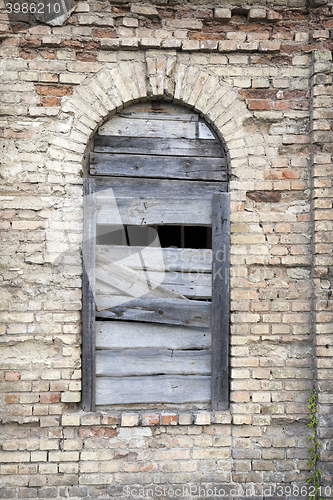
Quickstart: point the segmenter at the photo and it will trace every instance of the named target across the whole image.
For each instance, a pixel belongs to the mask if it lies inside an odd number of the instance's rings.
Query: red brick
[[[40,55],[45,59],[55,59],[56,55],[54,50],[42,50],[41,52],[40,50]]]
[[[290,107],[290,102],[288,101],[276,101],[274,104],[274,108],[277,110],[288,110]]]
[[[12,371],[10,372],[6,372],[5,375],[5,380],[8,381],[19,381],[20,379],[20,374],[21,373]]]
[[[37,57],[37,53],[36,51],[28,50],[22,50],[19,52],[19,56],[24,59],[33,59]]]
[[[40,47],[41,45],[41,39],[37,38],[23,38],[20,43],[20,46],[23,47]]]
[[[282,174],[282,178],[287,179],[297,179],[299,178],[299,174],[298,172],[288,171],[283,171]]]
[[[41,394],[40,397],[40,403],[45,404],[47,404],[58,403],[60,399],[60,394],[58,393],[51,393],[47,394]]]
[[[105,425],[119,425],[120,423],[120,417],[117,415],[103,415],[102,420],[102,424]]]
[[[168,414],[166,415],[162,415],[161,420],[162,425],[176,425],[177,423],[177,415],[175,414]]]
[[[77,60],[85,62],[93,62],[97,60],[97,53],[95,52],[78,52],[76,56]]]
[[[271,110],[271,105],[270,101],[266,100],[249,100],[248,106],[250,110]]]
[[[117,430],[113,428],[96,426],[91,426],[93,427],[85,427],[80,429],[80,436],[84,438],[89,437],[115,437],[117,434]]]
[[[279,202],[281,198],[281,194],[279,193],[268,191],[251,191],[253,192],[248,192],[247,191],[246,196],[255,201],[260,202]]]
[[[94,38],[116,38],[116,31],[111,29],[105,28],[95,28],[92,30],[92,34]]]
[[[60,106],[61,104],[61,99],[57,97],[45,97],[44,99],[43,97],[42,104],[43,106],[48,107]]]
[[[73,94],[73,87],[71,86],[67,86],[61,85],[63,86],[49,85],[37,85],[36,88],[37,93],[41,95],[52,96],[68,96]]]
[[[301,222],[306,221],[311,221],[311,215],[309,214],[298,214],[297,217],[297,221]]]
[[[78,40],[72,39],[68,39],[70,40],[64,40],[63,42],[63,46],[73,48],[80,48],[80,49],[84,48],[84,43]]]
[[[143,414],[142,417],[142,425],[145,426],[149,426],[158,425],[159,423],[159,415],[154,413],[150,414]]]
[[[58,82],[58,75],[54,73],[41,73],[39,78],[41,82],[56,83]]]
[[[10,404],[20,403],[19,402],[19,395],[7,394],[5,396],[5,403]]]

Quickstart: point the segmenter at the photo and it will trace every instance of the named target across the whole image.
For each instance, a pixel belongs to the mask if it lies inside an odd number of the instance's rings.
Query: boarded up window
[[[224,409],[228,406],[228,345],[229,311],[228,276],[229,244],[229,198],[227,192],[227,175],[225,155],[220,142],[199,115],[179,106],[158,102],[137,105],[122,111],[99,128],[90,157],[90,177],[85,180],[84,282],[83,327],[83,407],[87,410],[113,405],[138,405],[142,406],[183,404]]]

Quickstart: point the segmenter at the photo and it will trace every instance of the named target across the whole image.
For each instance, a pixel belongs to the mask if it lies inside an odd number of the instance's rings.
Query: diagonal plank
[[[187,298],[177,292],[174,292],[159,282],[149,278],[148,273],[140,273],[122,264],[112,262],[100,256],[98,261],[102,264],[103,268],[96,267],[96,279],[103,282],[132,297],[141,297],[149,293],[152,296],[163,298],[185,299]]]

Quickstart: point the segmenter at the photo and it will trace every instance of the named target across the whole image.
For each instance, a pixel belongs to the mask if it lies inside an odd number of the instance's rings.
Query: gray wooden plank
[[[105,266],[101,271],[97,263],[96,276],[96,297],[100,294],[105,295],[121,295],[121,291],[133,297],[138,297],[175,298],[183,299],[188,298],[207,299],[211,299],[212,287],[212,274],[195,272],[188,273],[182,272],[146,271],[144,269],[133,271],[133,274],[114,271],[115,264],[111,264],[109,267]],[[126,269],[131,270],[128,266]]]
[[[151,322],[163,324],[183,325],[205,327],[209,327],[210,319],[211,304],[203,301],[191,300],[186,301],[173,299],[149,299],[141,298],[128,301],[128,297],[110,296],[98,296],[96,300],[97,311],[96,316],[100,318],[106,318],[118,320]]]
[[[123,321],[96,321],[96,349],[126,349],[135,348],[146,349],[144,348],[181,350],[188,349],[210,349],[211,345],[211,333],[209,328],[169,325],[139,322],[135,323]]]
[[[97,377],[96,404],[100,406],[109,404],[162,403],[189,403],[193,402],[208,403],[211,398],[211,376],[190,376],[160,375],[162,376],[126,377],[120,378],[110,377]]]
[[[112,199],[109,203],[106,199],[97,210],[97,224],[106,225],[112,225],[121,223],[125,225],[163,225],[167,224],[188,225],[196,226],[201,225],[210,225],[212,216],[212,205],[211,200],[204,199],[200,200],[196,199],[178,199],[174,198],[166,199],[147,199],[121,198],[117,200],[117,205]]]
[[[179,121],[179,122],[170,120],[166,121],[157,120],[152,117],[152,119],[144,119],[127,117],[116,115],[101,126],[98,131],[98,135],[104,135],[142,137],[175,138],[197,139],[198,133],[197,122],[185,121]]]
[[[151,297],[182,299],[186,298],[179,293],[173,291],[162,284],[164,275],[148,272],[142,269],[142,272],[130,268],[118,262],[117,263],[111,262],[104,258],[100,257],[95,271],[96,279],[118,290],[118,294],[121,295],[126,294],[132,297],[140,297],[149,293]]]
[[[230,234],[230,194],[213,194],[213,220],[212,224],[213,258],[212,272],[213,276],[212,309],[211,317],[212,339],[212,410],[224,410],[228,408],[229,394],[229,256]]]
[[[102,136],[96,135],[94,145],[94,153],[115,153],[143,155],[147,154],[152,155],[177,156],[213,157],[224,158],[222,146],[218,140],[192,139],[177,139],[130,137],[110,136]]]
[[[169,198],[171,192],[174,197],[199,198],[211,199],[214,192],[225,192],[227,189],[227,182],[216,182],[188,180],[174,180],[170,179],[166,180],[162,179],[125,177],[95,177],[96,195],[96,199],[98,203],[105,198],[115,197],[118,198],[127,197],[163,198]]]
[[[126,177],[144,177],[182,179],[225,181],[226,177],[225,158],[201,157],[169,156],[122,154],[102,153],[90,153],[90,173],[94,175],[108,175]]]
[[[131,246],[124,246],[122,245],[116,246],[96,245],[96,258],[98,262],[99,256],[106,258],[112,262],[122,261],[126,265],[132,269],[142,269],[142,260],[147,271],[181,271],[185,273],[193,271],[210,273],[212,268],[212,250],[208,249],[174,248],[170,248]]]
[[[95,292],[94,288],[95,284],[95,253],[96,231],[96,207],[94,197],[94,180],[85,178],[83,183],[84,191],[84,216],[83,239],[83,246],[82,250],[83,256],[83,263],[82,308],[83,312],[82,317],[83,330],[82,349],[82,406],[85,411],[94,411],[95,405],[95,303],[94,296]]]
[[[175,112],[171,113],[165,112],[156,112],[152,111],[148,112],[140,111],[133,112],[133,111],[122,110],[117,113],[117,117],[118,116],[131,119],[152,120],[160,120],[193,122],[197,122],[199,119],[199,115],[193,112],[183,113],[179,113]]]
[[[184,375],[211,375],[211,355],[210,350],[188,350],[182,351],[167,349],[128,349],[124,350],[98,350],[96,353],[96,376],[118,377],[122,376],[127,377],[131,376],[154,375],[169,375],[173,374]]]

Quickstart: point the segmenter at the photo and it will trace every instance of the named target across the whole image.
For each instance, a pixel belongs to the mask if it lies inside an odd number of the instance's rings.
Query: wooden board
[[[160,375],[162,376],[128,377],[119,378],[111,377],[97,377],[96,386],[96,405],[118,404],[153,403],[186,403],[195,402],[208,403],[211,398],[211,376],[190,376]]]
[[[138,297],[145,296],[145,298],[151,297],[170,298],[192,298],[211,299],[212,287],[212,279],[211,274],[206,273],[202,274],[198,273],[172,272],[166,272],[145,271],[141,270],[133,271],[136,275],[126,280],[124,275],[112,273],[111,270],[104,274],[104,279],[100,277],[101,271],[97,266],[96,273],[96,296],[103,295],[119,295],[121,291],[125,292],[133,297]]]
[[[188,272],[193,271],[210,273],[212,265],[212,250],[208,249],[194,249],[188,248],[184,249],[178,248],[144,247],[134,246],[116,246],[96,245],[96,258],[98,263],[99,257],[104,257],[112,262],[123,261],[124,264],[133,269],[142,269],[142,259],[146,269],[150,271],[154,270],[159,271],[165,270],[166,272],[173,271],[177,271]],[[137,258],[139,253],[142,258]]]
[[[96,348],[101,349],[128,349],[135,348],[146,349],[144,348],[181,350],[188,349],[210,349],[211,343],[211,333],[209,328],[202,328],[183,326],[174,326],[140,322],[134,323],[123,321],[96,321]]]
[[[94,175],[106,175],[126,177],[142,177],[207,180],[222,181],[226,180],[225,160],[223,158],[203,157],[167,156],[147,155],[136,155],[103,153],[90,153],[90,173]]]
[[[160,350],[152,349],[128,349],[124,350],[98,350],[96,354],[96,375],[101,376],[117,377],[124,376],[124,377],[133,376],[170,374],[193,375],[210,375],[211,371],[211,355],[210,350],[194,350],[176,351],[169,349]]]
[[[182,113],[172,112],[174,113],[162,112],[150,112],[138,111],[134,112],[132,111],[122,110],[116,115],[126,118],[132,119],[151,120],[151,119],[156,120],[179,121],[185,121],[197,122],[199,119],[199,114],[192,112]]]
[[[95,271],[96,279],[104,283],[117,290],[118,294],[122,295],[126,294],[132,297],[140,297],[149,293],[151,297],[182,299],[186,299],[180,293],[174,292],[162,284],[164,276],[155,274],[153,277],[152,272],[148,273],[145,271],[140,272],[137,270],[133,270],[126,266],[120,263],[112,263],[106,259],[100,258],[99,265]]]
[[[149,152],[150,155],[180,156],[213,157],[224,158],[223,150],[221,144],[218,140],[190,139],[145,138],[141,137],[97,136],[96,134],[94,145],[94,153],[115,153],[145,155]]]
[[[83,259],[82,314],[83,337],[82,342],[82,406],[85,411],[94,411],[95,405],[95,301],[94,297],[95,293],[95,253],[96,231],[96,209],[94,197],[95,185],[93,179],[84,179],[84,210],[83,243],[82,251]]]
[[[125,225],[162,225],[169,224],[198,226],[199,225],[211,225],[212,205],[211,200],[204,199],[200,200],[194,199],[178,199],[174,198],[164,199],[149,199],[119,198],[116,205],[113,200],[103,202],[97,211],[97,224],[106,225],[112,225],[121,223]]]
[[[213,238],[213,263],[212,267],[213,283],[212,308],[211,320],[212,336],[212,410],[224,410],[228,408],[229,398],[229,256],[230,234],[230,195],[226,194],[217,194],[213,196],[213,222],[212,226]]]
[[[218,192],[225,192],[227,188],[227,182],[216,182],[188,180],[169,180],[146,178],[102,177],[95,178],[96,194],[96,199],[99,204],[104,199],[110,199],[110,197],[123,198],[135,197],[154,198],[170,198],[170,194],[177,198],[182,197],[187,198],[212,199],[212,194]]]
[[[98,135],[115,136],[150,137],[165,138],[208,139],[215,140],[214,136],[206,124],[202,122],[194,121],[189,121],[185,119],[177,121],[173,120],[159,120],[154,117],[147,119],[148,118],[115,115],[98,129]]]
[[[100,318],[106,318],[129,321],[137,321],[150,322],[164,324],[183,325],[204,327],[206,328],[210,326],[210,318],[211,304],[207,302],[194,300],[187,300],[189,301],[170,299],[146,299],[144,298],[132,300],[128,302],[128,297],[98,296],[96,300],[97,311],[96,316]]]

